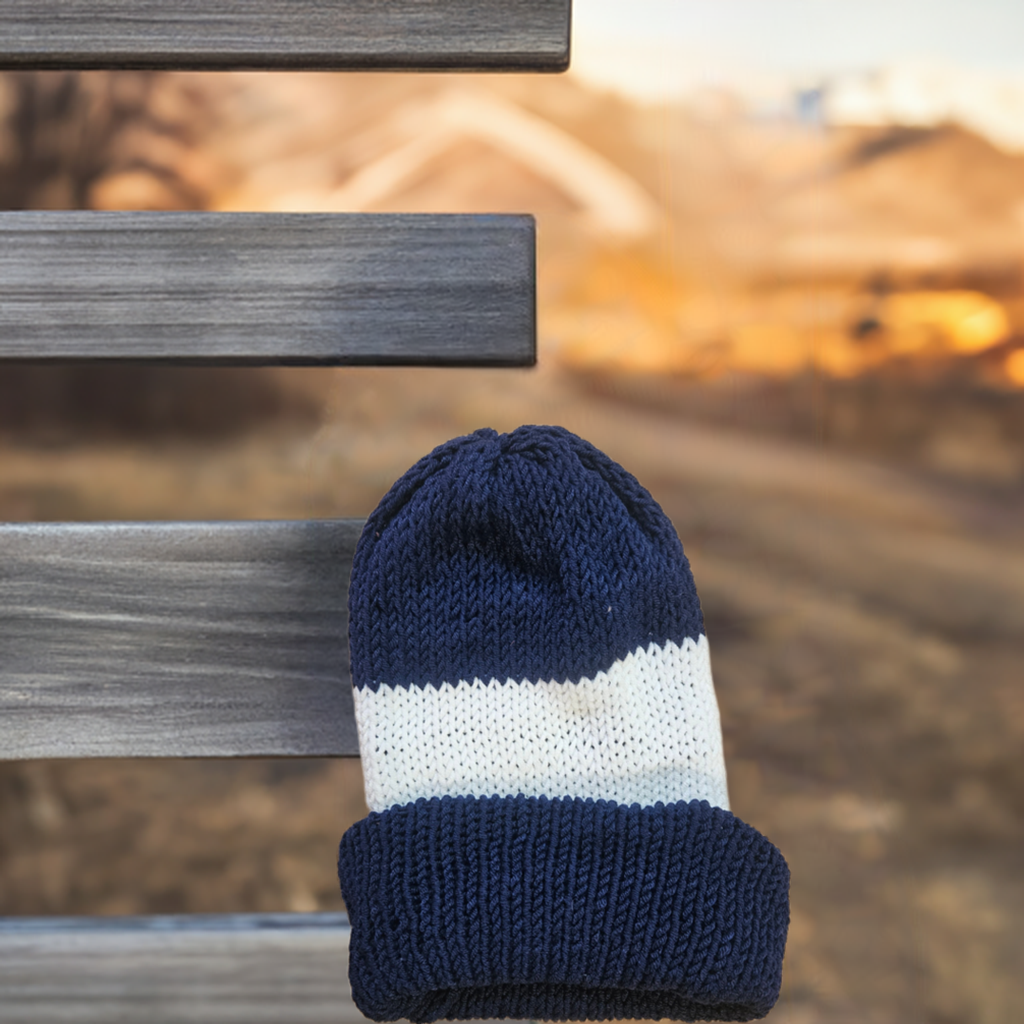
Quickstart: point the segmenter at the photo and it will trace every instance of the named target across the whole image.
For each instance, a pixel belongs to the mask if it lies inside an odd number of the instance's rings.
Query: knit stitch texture
[[[354,560],[349,600],[353,680],[356,687],[374,689],[385,682],[393,686],[435,686],[458,679],[573,680],[596,674],[642,645],[702,636],[704,623],[689,566],[671,522],[633,476],[587,442],[559,428],[525,427],[503,436],[486,430],[446,443],[421,460],[396,483],[369,518]]]
[[[765,1015],[777,999],[788,919],[788,868],[773,844],[729,812],[719,720],[701,611],[687,561],[671,523],[639,482],[604,454],[560,427],[524,427],[505,436],[486,430],[442,445],[401,477],[369,519],[355,556],[350,594],[350,638],[357,718],[370,816],[344,835],[338,871],[351,922],[350,977],[357,1006],[372,1019],[428,1021],[490,1017],[566,1020],[633,1018],[749,1020]]]

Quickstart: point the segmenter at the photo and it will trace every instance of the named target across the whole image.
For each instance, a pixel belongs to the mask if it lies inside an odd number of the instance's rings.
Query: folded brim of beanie
[[[355,1002],[365,1015],[380,1022],[406,1018],[418,1024],[444,1019],[503,1018],[559,1020],[651,1019],[749,1021],[766,1015],[778,996],[788,920],[789,871],[781,854],[764,836],[727,811],[699,800],[649,807],[578,798],[519,797],[441,797],[373,813],[346,832],[340,847],[339,876],[351,921],[350,976]]]

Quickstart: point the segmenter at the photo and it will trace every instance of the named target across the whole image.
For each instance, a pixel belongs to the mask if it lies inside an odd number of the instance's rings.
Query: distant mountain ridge
[[[832,125],[928,127],[957,124],[985,138],[995,146],[1011,153],[1024,153],[1024,77],[982,72],[946,64],[919,61],[899,64],[866,73],[841,75],[821,87],[821,110],[824,121]]]

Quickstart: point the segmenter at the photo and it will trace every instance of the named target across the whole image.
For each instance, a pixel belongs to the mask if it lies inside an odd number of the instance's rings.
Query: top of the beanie
[[[631,474],[587,442],[561,427],[525,426],[505,435],[486,429],[445,443],[418,462],[394,484],[367,522],[354,558],[349,600],[353,682],[359,687],[439,685],[460,680],[571,681],[592,677],[639,648],[701,637],[703,620],[690,569],[673,526],[654,499]]]

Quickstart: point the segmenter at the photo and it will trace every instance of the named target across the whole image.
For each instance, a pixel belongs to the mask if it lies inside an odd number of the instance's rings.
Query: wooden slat
[[[0,759],[114,756],[325,756],[358,754],[347,648],[347,592],[351,561],[361,520],[297,522],[122,524],[33,524],[0,526]]]
[[[347,976],[348,926],[344,914],[284,915],[100,918],[0,919],[0,1024],[286,1024],[346,1024],[365,1021],[351,999]]]
[[[534,222],[529,216],[70,212],[7,212],[0,214],[0,359],[141,359],[223,363],[529,365],[535,360]]]
[[[0,0],[0,68],[38,68],[268,69],[273,68],[411,70],[561,71],[568,65],[570,0],[175,0]]]

